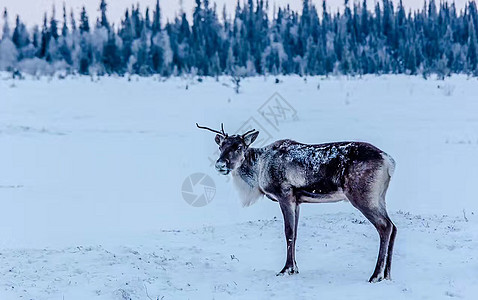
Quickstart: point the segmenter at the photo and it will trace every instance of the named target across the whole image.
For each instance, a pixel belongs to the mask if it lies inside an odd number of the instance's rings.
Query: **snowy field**
[[[274,77],[244,79],[237,95],[229,78],[184,79],[130,78],[72,78],[64,80],[12,80],[0,73],[0,259],[0,299],[271,299],[357,299],[385,297],[389,299],[475,299],[478,292],[478,197],[475,190],[478,180],[478,79],[455,76],[444,81],[403,76],[369,76],[362,78],[279,77],[279,84]],[[285,243],[279,205],[266,199],[249,208],[242,208],[231,183],[215,172],[209,160],[216,150],[213,134],[195,128],[195,122],[216,128],[224,121],[226,131],[233,133],[250,120],[261,132],[259,143],[284,138],[310,143],[345,140],[368,141],[392,155],[398,164],[387,197],[391,218],[398,227],[391,281],[369,284],[378,251],[378,236],[372,225],[348,203],[302,205],[297,250],[298,276],[275,277],[285,261]],[[212,202],[200,209],[184,202],[181,191],[183,182],[191,173],[206,173],[215,181],[216,193]],[[260,111],[277,108],[277,98],[284,106],[283,115],[261,115]]]

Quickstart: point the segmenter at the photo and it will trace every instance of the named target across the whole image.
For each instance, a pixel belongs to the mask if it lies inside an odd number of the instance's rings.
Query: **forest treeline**
[[[401,1],[396,5],[390,0],[378,1],[374,7],[368,7],[366,1],[351,3],[345,0],[343,10],[332,12],[327,9],[327,4],[324,0],[320,11],[308,0],[303,0],[302,11],[295,11],[287,7],[270,7],[268,1],[260,0],[239,1],[231,15],[225,7],[219,11],[215,4],[207,0],[197,0],[190,19],[183,11],[170,21],[162,22],[160,1],[152,8],[146,8],[143,13],[138,5],[127,8],[120,23],[113,23],[108,18],[106,0],[99,2],[99,16],[93,22],[84,7],[77,17],[64,6],[58,20],[54,9],[48,16],[45,12],[43,24],[27,28],[19,15],[10,23],[7,9],[2,13],[5,19],[0,44],[0,70],[41,75],[62,71],[68,74],[137,74],[143,76],[158,74],[165,76],[188,74],[211,76],[225,75],[242,76],[289,74],[310,75],[343,74],[437,74],[442,77],[456,72],[478,76],[477,13],[476,3],[472,0],[459,12],[454,3],[425,1],[422,9],[407,11]]]

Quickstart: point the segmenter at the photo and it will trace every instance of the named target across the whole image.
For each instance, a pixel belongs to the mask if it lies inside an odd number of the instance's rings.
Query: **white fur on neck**
[[[252,187],[246,182],[245,182],[237,171],[233,171],[232,174],[233,182],[239,194],[241,201],[242,205],[245,207],[250,206],[255,203],[256,203],[259,198],[263,195],[257,186]]]

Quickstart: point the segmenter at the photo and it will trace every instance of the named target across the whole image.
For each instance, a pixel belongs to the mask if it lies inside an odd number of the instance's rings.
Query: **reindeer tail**
[[[394,159],[389,155],[387,153],[383,152],[382,155],[383,158],[387,167],[388,173],[391,178],[393,174],[394,173],[396,164]]]

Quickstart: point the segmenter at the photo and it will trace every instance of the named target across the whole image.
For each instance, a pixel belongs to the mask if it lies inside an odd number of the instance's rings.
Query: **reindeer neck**
[[[244,181],[251,187],[257,186],[257,178],[259,171],[259,164],[258,162],[261,156],[264,151],[262,148],[249,148],[246,152],[244,161],[234,174],[235,176],[239,176]]]

